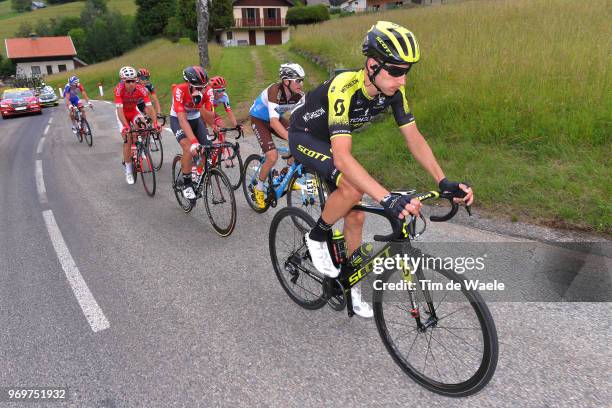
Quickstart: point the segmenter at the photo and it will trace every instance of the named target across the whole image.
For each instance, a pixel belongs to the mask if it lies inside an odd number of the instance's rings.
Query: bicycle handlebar
[[[244,131],[241,126],[235,126],[237,127],[225,128],[219,128],[218,131],[222,133],[224,133],[230,131],[238,131],[238,136],[234,138],[237,140],[244,135]],[[215,137],[217,136],[216,134]]]
[[[413,215],[410,216],[410,220],[394,218],[396,219],[390,219],[381,207],[370,207],[356,206],[358,210],[366,208],[370,212],[376,213],[385,216],[390,222],[393,232],[386,235],[375,235],[374,240],[379,242],[400,241],[410,238],[415,238],[422,234],[426,228],[426,222],[423,215],[419,212],[419,218],[423,221],[424,225],[422,229],[417,233],[416,226],[417,217]],[[429,218],[431,222],[442,222],[447,221],[454,217],[457,213],[459,208],[459,204],[454,202],[455,196],[451,193],[435,191],[413,194],[408,194],[411,199],[415,198],[422,202],[431,199],[447,199],[452,206],[447,214],[440,216],[431,215]],[[466,206],[466,210],[471,217],[471,211],[470,206]]]

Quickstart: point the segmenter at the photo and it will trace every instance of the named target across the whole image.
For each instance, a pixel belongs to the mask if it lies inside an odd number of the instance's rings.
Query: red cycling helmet
[[[142,79],[146,79],[150,78],[150,73],[147,69],[143,68],[140,68],[138,71],[138,77]]]
[[[226,82],[224,78],[220,76],[215,76],[210,79],[210,83],[213,89],[222,89],[226,88]]]

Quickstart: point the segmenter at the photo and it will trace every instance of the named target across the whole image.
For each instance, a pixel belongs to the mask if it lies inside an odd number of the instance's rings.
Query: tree
[[[32,23],[28,21],[23,21],[20,25],[15,33],[15,37],[21,38],[25,37],[29,37],[31,33],[32,33],[34,29]]]
[[[67,33],[72,39],[72,40],[77,52],[77,55],[82,59],[87,60],[87,56],[85,54],[85,48],[86,34],[83,28],[78,27],[70,29]]]
[[[58,36],[69,35],[68,33],[73,29],[80,28],[80,17],[63,17],[56,23],[52,22],[51,25],[54,29],[53,35]],[[73,40],[74,42],[74,37]]]
[[[164,33],[169,18],[175,14],[175,0],[135,0],[138,7],[136,15],[136,22],[141,37],[150,38]]]
[[[210,15],[209,34],[208,38],[212,39],[216,30],[226,29],[232,27],[234,22],[232,0],[214,0],[210,6]]]
[[[209,62],[208,45],[208,33],[209,15],[208,4],[207,0],[197,0],[197,17],[198,25],[197,23],[198,45],[200,64],[203,67],[207,67]]]
[[[86,28],[91,27],[95,20],[99,17],[108,12],[107,4],[107,0],[86,0],[85,7],[81,13],[80,18],[81,22],[81,26]]]
[[[11,0],[11,5],[12,9],[18,12],[30,11],[31,9],[31,0]]]
[[[197,42],[197,21],[196,0],[176,0],[176,11],[175,15],[176,21],[182,28],[180,31],[180,36],[188,36],[192,41]]]

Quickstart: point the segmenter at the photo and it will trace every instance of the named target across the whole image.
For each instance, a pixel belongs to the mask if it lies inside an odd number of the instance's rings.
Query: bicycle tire
[[[300,208],[307,212],[313,219],[318,219],[320,216],[327,196],[330,196],[326,191],[326,185],[323,185],[321,180],[316,173],[302,166],[302,177],[300,178],[297,171],[294,172],[288,184],[286,196],[288,207],[293,207]],[[316,186],[316,191],[314,195],[306,190],[303,186],[299,186],[296,191],[293,186],[300,185],[299,179],[300,180],[308,179],[310,177],[315,180]]]
[[[76,131],[76,135],[77,139],[81,144],[83,141],[82,128],[82,124],[78,121],[76,122],[77,126],[75,127]]]
[[[229,236],[234,230],[236,222],[236,202],[231,183],[225,174],[217,168],[211,168],[206,175],[204,182],[204,191],[203,198],[207,215],[213,227],[218,234],[223,237]],[[211,209],[214,207],[227,201],[230,200],[230,219],[226,226],[219,225],[218,219],[213,216]]]
[[[138,150],[138,155],[139,166],[138,168],[141,174],[141,178],[143,185],[145,191],[149,197],[154,197],[156,190],[156,178],[155,169],[148,149],[142,146]]]
[[[136,184],[138,176],[138,167],[135,159],[133,155],[132,154],[130,161],[131,159],[132,165],[132,173],[134,180],[134,184]]]
[[[255,202],[253,190],[254,185],[252,183],[253,180],[257,180],[263,157],[258,154],[250,154],[245,161],[243,167],[244,167],[242,181],[243,191],[247,202],[252,210],[253,210],[257,213],[265,213],[269,207],[269,203],[267,200],[264,208],[260,208]]]
[[[497,365],[499,348],[496,327],[490,312],[482,296],[476,290],[468,290],[465,286],[464,279],[451,269],[440,268],[430,270],[440,274],[454,282],[461,283],[461,292],[466,298],[475,314],[481,330],[483,348],[482,357],[473,375],[463,381],[446,383],[432,378],[426,374],[427,368],[423,368],[422,372],[417,369],[415,364],[408,361],[406,356],[399,350],[399,340],[395,342],[389,331],[389,327],[401,325],[390,319],[388,325],[385,316],[385,304],[384,297],[387,291],[381,290],[375,290],[373,296],[373,306],[375,323],[380,336],[387,350],[397,365],[412,379],[417,383],[432,392],[451,397],[463,397],[475,394],[486,386],[494,374]],[[423,333],[418,330],[409,310],[404,309],[387,301],[387,311],[393,306],[400,310],[399,314],[407,316],[412,320],[408,326],[414,325],[415,336],[411,345],[410,352],[416,343],[418,334],[426,335],[429,330],[428,353],[431,353],[438,375],[442,376],[430,346],[441,344],[444,352],[454,357],[458,352],[456,348],[450,348],[453,352],[449,351],[440,339],[441,333],[452,333],[450,329],[457,330],[455,327],[446,328],[439,325],[443,318],[457,312],[451,313],[442,318],[438,317],[436,324]],[[395,270],[388,270],[380,276],[381,285],[389,281],[393,273],[403,273]],[[468,365],[460,366],[464,370],[460,375],[451,360],[450,364],[443,364],[444,368],[451,367],[458,376],[472,374],[464,368]],[[476,333],[477,328],[459,328],[459,330],[473,330],[466,333]],[[438,340],[434,336],[434,331],[444,329],[439,333]],[[444,297],[438,304],[436,312],[440,310]],[[389,290],[388,292],[396,295],[397,290]],[[467,343],[470,347],[474,347],[472,343]],[[427,356],[425,356],[425,366],[427,362]],[[458,341],[453,336],[451,340]],[[470,309],[466,305],[463,309]]]
[[[305,309],[312,310],[320,309],[327,304],[327,300],[323,297],[322,277],[310,272],[315,268],[311,265],[302,269],[295,267],[295,263],[288,261],[292,258],[302,266],[304,262],[309,260],[304,240],[304,232],[297,227],[293,218],[300,218],[302,222],[312,228],[316,223],[314,219],[301,209],[293,207],[286,207],[276,213],[271,223],[269,233],[269,250],[272,263],[276,275],[281,285],[289,297],[296,303]],[[279,228],[284,219],[289,217],[292,219],[290,225],[296,230],[290,233],[294,236],[282,241],[279,237]],[[288,251],[289,255],[283,254],[279,260],[280,243],[290,247],[290,240],[293,239],[293,248]],[[312,295],[309,299],[297,292],[299,288]],[[283,272],[289,273],[290,278],[286,277]],[[313,287],[311,289],[304,286]],[[302,277],[306,278],[300,281]]]
[[[153,161],[156,172],[161,169],[163,162],[163,146],[161,137],[158,133],[153,133],[150,138],[148,144],[149,150],[151,153],[151,157]],[[159,156],[159,159],[156,157]]]
[[[218,165],[226,175],[230,181],[233,190],[237,190],[241,186],[244,170],[244,166],[239,148],[237,151],[232,148],[225,147],[221,149],[221,160],[218,160]]]
[[[82,119],[81,127],[82,133],[88,146],[91,147],[93,146],[93,136],[88,122],[86,119]]]
[[[189,200],[183,197],[182,191],[180,185],[181,180],[178,179],[178,177],[182,177],[182,155],[179,154],[174,157],[172,167],[172,187],[177,201],[182,210],[186,213],[189,213],[193,208],[193,203]]]

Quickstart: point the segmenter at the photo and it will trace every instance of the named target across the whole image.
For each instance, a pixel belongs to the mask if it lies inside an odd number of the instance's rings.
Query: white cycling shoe
[[[189,200],[194,200],[196,197],[195,191],[194,191],[193,187],[189,186],[186,186],[182,191],[183,197]]]
[[[125,177],[127,184],[131,185],[135,184],[135,181],[132,173],[130,172],[125,174]]]
[[[365,318],[373,318],[373,311],[370,305],[362,299],[361,294],[361,285],[357,284],[351,288],[351,297],[353,305],[353,311],[359,316]]]
[[[305,235],[305,239],[314,267],[322,274],[331,278],[336,278],[339,274],[339,269],[335,267],[331,258],[327,244],[325,241],[321,242],[316,241],[309,238],[309,231]]]

